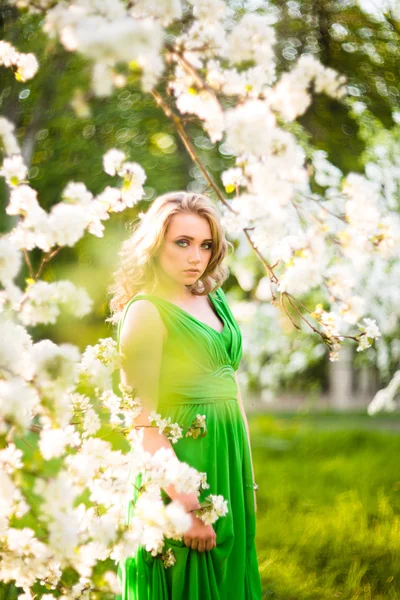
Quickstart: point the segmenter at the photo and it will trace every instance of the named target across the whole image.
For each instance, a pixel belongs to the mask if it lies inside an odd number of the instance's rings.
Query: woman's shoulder
[[[127,304],[124,311],[123,322],[120,331],[121,339],[130,336],[134,335],[138,338],[151,335],[152,338],[162,335],[164,341],[167,336],[167,328],[160,313],[159,309],[151,297],[148,297],[144,294],[136,294]]]

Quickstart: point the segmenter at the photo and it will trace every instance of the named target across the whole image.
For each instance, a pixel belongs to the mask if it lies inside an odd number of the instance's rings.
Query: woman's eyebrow
[[[191,236],[183,234],[180,235],[176,237],[178,238],[174,238],[177,239],[181,237],[184,237],[190,240],[194,240],[195,239]],[[213,238],[206,238],[208,239],[204,239],[203,242],[209,241],[210,242],[214,241],[211,239]]]

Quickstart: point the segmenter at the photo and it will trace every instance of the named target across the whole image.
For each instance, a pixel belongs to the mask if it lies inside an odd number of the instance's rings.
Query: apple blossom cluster
[[[150,425],[158,428],[159,433],[163,434],[174,444],[183,437],[182,427],[176,423],[172,423],[170,417],[166,418],[162,418],[160,414],[156,413],[156,411],[152,411],[148,418]]]
[[[145,545],[146,549],[155,555],[161,552],[163,547],[162,532],[154,515],[158,504],[162,504],[160,496],[149,506],[147,495],[151,490],[165,488],[172,484],[178,492],[193,493],[199,494],[209,488],[206,473],[200,473],[190,466],[178,460],[176,456],[170,448],[161,448],[153,455],[143,450],[143,444],[135,444],[130,463],[130,480],[135,486],[137,474],[141,473],[141,486],[138,491],[140,492],[138,499],[135,503],[135,516],[152,522],[154,527],[152,541],[157,540],[157,544],[152,547]],[[220,495],[210,494],[195,512],[206,524],[212,524],[220,517],[225,516],[228,511],[227,501]],[[180,522],[188,528],[190,524],[190,518],[187,513],[183,513],[178,502],[167,504],[166,512],[173,510]],[[143,437],[143,430],[133,433],[135,439]],[[180,537],[185,530],[181,524]],[[177,538],[171,532],[167,537]]]
[[[395,253],[389,260],[375,253],[374,258],[367,261],[358,259],[356,274],[357,278],[361,275],[363,283],[362,292],[362,302],[368,306],[369,312],[376,320],[382,334],[376,345],[376,355],[371,356],[381,375],[386,379],[392,375],[392,370],[398,363],[400,355],[400,346],[398,338],[398,324],[400,316],[399,290],[398,283],[400,275],[400,255],[396,246]],[[400,160],[398,155],[399,125],[398,113],[392,112],[393,120],[395,124],[391,129],[385,129],[381,124],[378,132],[371,127],[371,122],[376,122],[375,117],[368,111],[364,104],[361,111],[352,111],[366,143],[365,162],[365,171],[368,178],[379,184],[379,193],[375,197],[379,206],[384,206],[390,215],[391,226],[397,228],[398,238],[400,227],[393,216],[398,209],[400,186],[399,170]],[[387,410],[391,410],[395,404],[390,395],[382,394],[378,392],[379,402],[371,401],[372,411],[385,409],[383,401],[387,397]],[[379,241],[379,236],[375,239],[371,236],[371,245]]]
[[[169,85],[176,97],[176,106],[180,113],[192,113],[201,120],[212,142],[221,140],[225,132],[228,145],[235,154],[248,153],[257,156],[269,154],[270,136],[276,127],[276,114],[286,121],[292,121],[305,112],[311,102],[310,86],[313,85],[316,92],[323,92],[339,99],[344,93],[344,77],[325,67],[311,55],[301,56],[295,67],[276,83],[274,46],[276,38],[269,16],[255,13],[243,15],[237,22],[226,18],[227,6],[220,2],[225,8],[217,12],[213,10],[204,11],[203,16],[177,38],[175,47],[183,49],[171,53],[171,58],[176,61],[174,76]],[[235,107],[226,110],[218,96],[234,96],[237,100]],[[249,60],[251,67],[238,70],[236,66],[244,63]]]
[[[117,348],[116,342],[111,338],[101,339],[95,346],[88,345],[82,355],[79,369],[81,381],[90,386],[97,394],[97,390],[107,392],[112,390],[112,373],[121,366],[121,360]],[[131,391],[124,389],[123,394],[125,398]]]
[[[331,347],[330,356],[331,360],[337,360],[343,337],[339,332],[341,317],[340,315],[332,311],[329,312],[324,310],[322,305],[318,304],[312,315],[319,323],[323,333],[327,338]],[[374,319],[364,318],[364,323],[358,323],[358,327],[361,332],[357,349],[357,351],[362,351],[371,346],[374,340],[382,336]]]
[[[243,342],[243,368],[240,375],[240,382],[244,389],[256,381],[260,399],[268,403],[281,394],[282,387],[293,381],[295,377],[320,364],[326,354],[327,344],[322,341],[303,320],[297,320],[302,334],[292,327],[288,327],[288,320],[283,312],[278,312],[271,302],[273,285],[267,275],[259,279],[259,264],[252,255],[245,239],[241,239],[236,251],[236,260],[230,263],[230,268],[244,290],[253,291],[253,300],[242,300],[232,297],[229,301],[232,310],[241,327]],[[398,283],[400,275],[400,261],[392,259],[389,264],[379,254],[371,257],[362,268],[355,269],[351,263],[329,267],[330,289],[336,293],[336,301],[332,296],[329,303],[323,302],[327,316],[325,322],[331,318],[341,337],[352,334],[357,340],[356,348],[361,344],[374,342],[374,346],[369,349],[365,358],[377,365],[382,375],[389,377],[388,360],[395,361],[399,359],[400,345],[396,339],[400,307]],[[363,314],[367,309],[379,326],[380,334],[373,340],[359,334],[365,321]],[[342,341],[330,338],[329,350],[334,360],[339,347],[334,344]],[[352,286],[353,294],[343,302],[338,303],[340,297],[344,297],[348,285]],[[322,298],[324,291],[322,287],[317,297]],[[326,329],[320,324],[320,330],[326,333]],[[355,325],[358,331],[353,331]]]
[[[105,171],[111,174],[117,173],[123,180],[121,188],[108,186],[95,198],[83,183],[71,182],[62,190],[62,201],[54,205],[48,214],[39,204],[36,191],[26,183],[27,169],[21,155],[15,154],[4,158],[0,172],[10,187],[10,200],[6,210],[7,214],[19,216],[20,220],[14,229],[8,234],[8,238],[16,248],[31,250],[36,246],[46,252],[56,247],[73,246],[80,240],[86,231],[98,237],[103,236],[104,226],[102,221],[109,219],[111,212],[120,212],[138,202],[143,196],[143,186],[146,176],[142,168],[137,163],[125,161],[125,154],[121,151],[110,149],[104,157]],[[115,162],[115,155],[119,161],[113,171],[109,166]]]
[[[202,508],[196,511],[196,515],[207,525],[213,524],[219,517],[225,516],[228,512],[228,502],[220,495],[216,495],[210,494],[207,498]]]
[[[184,491],[186,493],[194,492],[198,494],[210,487],[207,481],[206,473],[200,473],[185,463],[178,460],[170,448],[161,448],[153,455],[143,450],[143,446],[136,443],[130,463],[131,472],[130,479],[132,483],[136,483],[137,474],[141,472],[141,483],[139,499],[135,504],[135,516],[152,520],[152,509],[147,502],[148,498],[145,494],[155,487],[159,489],[173,484],[178,492]],[[226,515],[228,511],[227,502],[221,495],[210,494],[200,506],[196,513],[206,524],[214,523],[218,518]],[[162,530],[152,532],[158,540],[158,546],[151,548],[147,544],[146,548],[155,555],[162,551]],[[190,526],[190,518],[187,513],[181,514],[180,508],[177,516]],[[177,512],[179,503],[175,502],[168,505],[166,509]],[[161,503],[161,497],[157,498],[157,503]],[[153,508],[156,509],[156,504],[152,504]],[[172,534],[166,537],[174,537]],[[155,521],[153,512],[153,521]]]
[[[258,394],[261,401],[267,403],[272,401],[282,393],[282,388],[297,376],[301,375],[318,363],[326,353],[326,346],[319,337],[315,335],[309,327],[301,321],[302,327],[301,335],[294,329],[288,330],[283,314],[278,312],[270,302],[270,284],[269,279],[266,275],[255,288],[256,300],[250,301],[230,299],[229,304],[242,330],[243,348],[242,368],[239,374],[241,389],[246,389],[250,382],[257,382]],[[256,322],[258,327],[253,327]]]
[[[137,416],[140,402],[129,386],[121,386],[122,395],[118,396],[111,391],[112,373],[121,366],[115,340],[104,339],[81,355],[76,347],[68,344],[57,345],[47,339],[34,343],[24,327],[2,316],[0,323],[0,436],[9,441],[0,452],[0,482],[3,493],[0,502],[0,581],[13,582],[27,593],[39,578],[50,589],[63,589],[60,581],[65,568],[73,569],[81,582],[90,582],[96,564],[109,558],[118,560],[131,555],[141,546],[162,560],[166,568],[174,563],[173,553],[164,553],[164,537],[180,539],[191,524],[190,517],[178,502],[164,503],[161,494],[162,487],[174,485],[178,491],[197,494],[208,488],[206,475],[179,461],[171,450],[164,448],[152,455],[143,450],[141,434],[132,428],[128,436],[133,450],[129,455],[113,450],[110,443],[96,436],[104,420],[104,411],[112,416],[104,421],[112,425],[124,423],[125,414],[132,420],[132,408]],[[29,477],[29,459],[12,441],[12,431],[23,437],[29,430],[38,433],[37,450],[44,463],[57,459],[61,461],[58,470],[49,477],[41,467],[36,473],[32,493],[26,496],[24,478]],[[226,513],[221,509],[222,499],[216,496],[202,508],[202,515],[211,522]],[[135,516],[128,527],[126,521],[127,508],[132,499],[132,488],[140,473],[142,477],[142,485],[135,508]],[[19,521],[29,512],[34,516],[38,527],[18,527]],[[199,414],[195,425],[205,427],[204,417]],[[102,371],[100,376],[91,376],[97,370]]]
[[[295,150],[296,142],[294,136],[286,146],[281,136],[280,153],[292,146],[291,159],[273,166],[279,158],[279,153],[266,160],[244,155],[238,157],[236,167],[223,174],[223,183],[230,191],[237,190],[236,197],[229,202],[234,214],[224,208],[224,222],[227,229],[240,237],[243,226],[248,228],[253,245],[273,267],[277,283],[272,281],[273,290],[299,297],[314,288],[324,292],[325,301],[340,318],[336,323],[339,334],[337,339],[350,333],[349,325],[356,325],[360,319],[374,317],[362,291],[367,286],[377,285],[367,277],[372,270],[391,288],[390,282],[396,268],[400,237],[400,225],[398,215],[390,208],[381,188],[366,176],[352,173],[345,178],[319,151],[313,159],[316,181],[327,188],[325,197],[311,191],[303,165],[304,155],[303,150]],[[313,312],[322,333],[326,325],[318,319],[319,313]],[[337,359],[339,344],[330,359]],[[268,171],[262,167],[263,160],[269,165]],[[274,180],[274,173],[279,173],[280,182]],[[237,149],[244,150],[235,141]],[[238,126],[238,135],[243,130]],[[382,318],[380,326],[385,326]]]
[[[146,490],[156,485],[160,487],[166,487],[172,483],[178,492],[197,493],[209,488],[207,481],[207,474],[199,472],[189,465],[178,460],[172,449],[163,447],[158,450],[153,455],[143,449],[143,444],[135,444],[130,460],[131,473],[130,478],[131,482],[135,483],[137,473],[142,473],[142,478],[141,489]],[[143,439],[143,429],[131,431],[130,438],[134,443]]]
[[[375,320],[367,318],[365,318],[363,324],[358,324],[359,328],[362,333],[357,351],[361,351],[371,346],[372,341],[377,338],[381,336],[381,334],[378,328]]]
[[[183,437],[183,428],[177,423],[172,423],[170,418],[162,418],[162,416],[155,411],[152,411],[148,418],[151,426],[157,427],[160,433],[162,433],[174,444]],[[205,436],[207,432],[206,422],[206,416],[198,414],[187,429],[185,437],[191,437],[194,439]]]
[[[22,53],[17,51],[9,42],[0,39],[0,66],[15,68],[15,76],[18,81],[25,82],[34,77],[39,67],[36,57],[33,53]]]
[[[164,65],[161,55],[164,32],[159,16],[163,22],[169,19],[163,17],[164,2],[161,11],[156,2],[151,3],[155,12],[154,16],[143,16],[140,12],[143,5],[130,11],[122,0],[103,0],[67,1],[55,3],[44,0],[40,2],[25,0],[12,0],[19,9],[27,9],[33,12],[43,12],[45,15],[42,27],[50,38],[57,38],[67,51],[80,53],[92,61],[92,85],[94,93],[98,96],[109,96],[115,88],[125,85],[130,72],[140,72],[143,90],[148,91],[156,84],[164,69]],[[176,11],[172,5],[171,16],[175,18]],[[145,12],[150,12],[146,7]]]
[[[83,288],[78,288],[71,282],[62,280],[52,283],[48,283],[40,280],[28,284],[23,297],[20,303],[20,308],[19,317],[22,323],[27,326],[33,326],[39,323],[46,324],[50,323],[54,324],[60,313],[63,308],[78,318],[82,317],[90,312],[93,303],[91,299]]]
[[[25,290],[21,290],[14,282],[21,269],[22,263],[21,251],[14,244],[14,238],[9,234],[0,237],[0,282],[3,288],[0,292],[0,313],[10,307],[18,313],[18,318],[23,325],[32,326],[42,323],[46,324],[55,322],[62,308],[66,309],[77,317],[82,317],[90,311],[92,302],[84,288],[78,288],[70,281],[59,281],[52,283],[36,280],[28,280],[28,284]]]
[[[143,186],[146,179],[146,175],[143,169],[138,163],[126,161],[126,156],[124,152],[114,149],[110,149],[103,157],[103,164],[105,172],[112,176],[117,175],[123,179],[123,183],[120,193],[119,203],[112,207],[115,213],[128,207],[130,208],[135,204],[143,197]]]

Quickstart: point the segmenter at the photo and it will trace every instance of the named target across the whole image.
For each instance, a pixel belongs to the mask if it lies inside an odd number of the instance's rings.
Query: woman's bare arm
[[[156,307],[149,300],[137,300],[129,307],[121,329],[120,340],[120,352],[122,359],[121,382],[132,387],[142,403],[142,412],[134,421],[135,426],[144,426],[143,446],[145,450],[152,454],[162,447],[169,448],[174,452],[172,444],[164,434],[159,433],[158,429],[154,427],[149,427],[150,423],[148,417],[153,410],[157,410],[161,364],[162,360],[163,345],[167,334],[167,330]],[[185,506],[186,510],[193,510],[199,506],[198,499],[195,494],[188,494],[178,493],[173,485],[164,490],[172,500],[178,500]]]

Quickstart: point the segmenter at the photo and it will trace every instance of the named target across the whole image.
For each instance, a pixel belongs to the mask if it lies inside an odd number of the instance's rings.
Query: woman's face
[[[191,213],[180,213],[173,216],[168,227],[164,240],[158,255],[158,263],[167,276],[180,285],[191,285],[202,276],[212,256],[212,235],[210,226],[207,219]],[[195,268],[196,272],[190,271]]]

